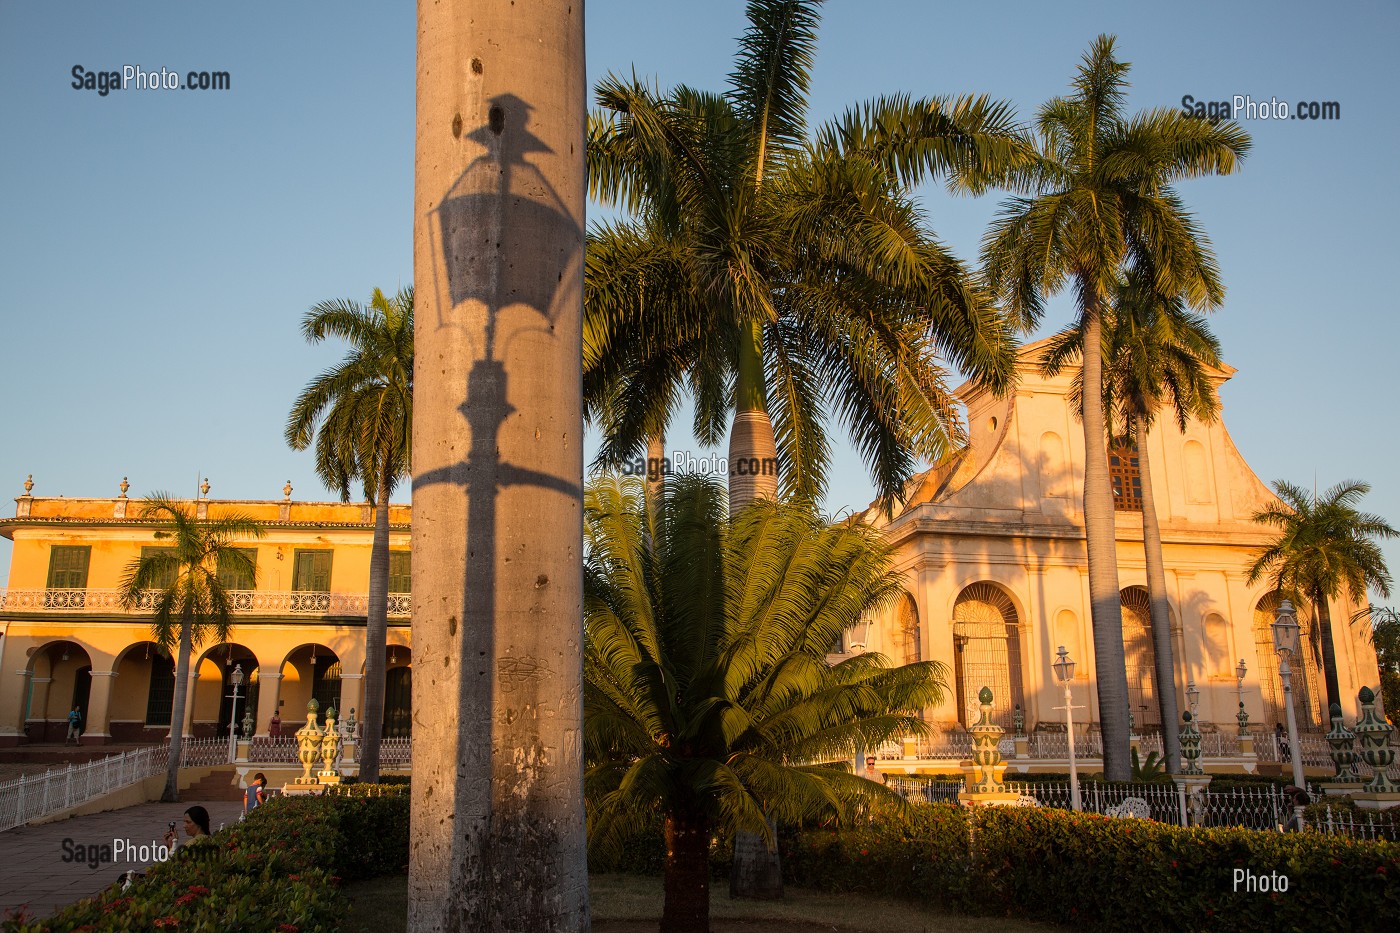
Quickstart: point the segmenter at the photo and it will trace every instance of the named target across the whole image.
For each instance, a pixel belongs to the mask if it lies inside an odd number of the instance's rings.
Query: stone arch
[[[914,663],[922,659],[922,649],[918,608],[912,596],[906,592],[898,601],[893,620],[893,650],[889,660],[895,664],[905,664]]]
[[[93,653],[75,639],[59,638],[34,647],[29,652],[26,666],[28,689],[21,708],[26,733],[33,742],[58,743],[66,739],[68,713],[76,704],[82,716],[83,729],[87,729],[93,665]]]
[[[109,732],[113,742],[159,741],[168,731],[172,715],[175,681],[175,660],[166,648],[151,640],[132,642],[116,654],[113,666],[117,678],[109,713]]]
[[[1129,705],[1137,730],[1160,729],[1161,719],[1156,690],[1155,653],[1151,631],[1150,598],[1147,589],[1141,586],[1129,586],[1120,591],[1125,666],[1127,677]]]
[[[1281,594],[1276,590],[1263,594],[1254,608],[1253,630],[1264,716],[1264,727],[1271,730],[1277,724],[1287,724],[1278,656],[1275,652],[1271,626],[1275,619],[1275,613],[1282,600]],[[1320,690],[1320,664],[1312,645],[1313,622],[1305,606],[1299,605],[1297,609],[1299,628],[1299,652],[1302,656],[1302,677],[1295,659],[1290,659],[1295,713],[1300,731],[1325,732],[1321,706],[1325,703],[1325,691]]]
[[[255,652],[246,645],[233,642],[220,642],[201,651],[191,665],[197,675],[193,683],[189,700],[191,711],[191,734],[198,736],[228,736],[231,723],[241,723],[247,713],[253,712],[255,722],[260,694],[260,664]],[[232,680],[235,669],[240,669],[243,677],[235,709]]]
[[[998,584],[981,580],[964,587],[953,604],[954,672],[959,721],[965,727],[977,721],[978,711],[977,695],[983,686],[989,687],[993,694],[992,717],[999,724],[1010,731],[1015,706],[1019,705],[1025,710],[1023,663],[1023,633],[1019,614],[1009,593]]]
[[[281,690],[286,715],[282,717],[287,724],[305,722],[308,701],[314,697],[318,702],[317,722],[324,722],[325,709],[332,704],[342,716],[341,659],[338,653],[321,643],[304,643],[292,649],[285,655],[279,669],[282,675]]]

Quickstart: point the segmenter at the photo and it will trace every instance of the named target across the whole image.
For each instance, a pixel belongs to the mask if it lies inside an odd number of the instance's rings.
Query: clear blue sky
[[[306,453],[290,452],[281,438],[288,407],[305,381],[340,355],[337,347],[306,347],[296,331],[302,312],[321,298],[354,297],[410,283],[415,13],[407,3],[28,3],[0,0],[0,347],[0,495],[9,500],[32,472],[37,495],[110,496],[128,475],[134,497],[162,489],[186,496],[206,474],[217,497],[276,498],[289,477],[299,498],[328,498]],[[1400,7],[1389,0],[1321,8],[1308,4],[936,3],[832,0],[825,11],[812,97],[814,120],[880,93],[985,93],[1010,100],[1023,116],[1066,86],[1085,48],[1099,32],[1117,34],[1121,57],[1133,63],[1131,107],[1179,106],[1182,97],[1339,101],[1340,121],[1246,122],[1255,147],[1239,176],[1185,183],[1180,191],[1213,241],[1230,293],[1214,324],[1238,376],[1224,388],[1225,418],[1238,446],[1262,478],[1325,486],[1351,476],[1372,482],[1369,508],[1400,524],[1395,362],[1400,330],[1394,291],[1384,285],[1395,263],[1400,196],[1394,153],[1400,150]],[[720,90],[744,21],[741,2],[589,0],[587,11],[589,81],[611,70]],[[74,91],[71,68],[119,68],[230,71],[229,92]],[[962,256],[972,260],[997,198],[952,199],[939,190],[925,197],[933,228]],[[827,502],[830,511],[868,503],[871,486],[862,466],[843,448]],[[1056,326],[1069,312],[1060,300],[1046,322]],[[1400,573],[1400,546],[1391,545],[1390,564]],[[0,541],[0,566],[8,566],[8,542]]]

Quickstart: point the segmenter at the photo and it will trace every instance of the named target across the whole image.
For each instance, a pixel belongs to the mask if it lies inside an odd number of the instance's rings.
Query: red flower
[[[180,906],[185,906],[197,899],[197,895],[191,894],[186,894],[176,899],[176,904]]]
[[[179,919],[173,916],[157,918],[154,922],[154,926],[162,928],[167,927],[174,927],[179,925]]]
[[[293,924],[287,923],[280,923],[277,928],[278,933],[299,933],[299,927]]]
[[[1171,866],[1174,870],[1178,868],[1178,860],[1172,859]]]
[[[188,890],[192,894],[200,895],[209,893],[210,889],[202,885],[195,884],[197,885],[191,885]]]
[[[289,880],[294,881],[300,881],[302,877],[298,874],[292,874],[288,876]]]
[[[863,856],[868,856],[869,854],[869,850],[864,848],[860,850],[860,854]]]
[[[1386,874],[1386,870],[1384,866],[1377,866],[1377,873]]]

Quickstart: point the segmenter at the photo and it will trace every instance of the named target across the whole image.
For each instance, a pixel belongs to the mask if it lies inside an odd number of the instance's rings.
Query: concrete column
[[[269,733],[269,724],[273,714],[279,708],[282,673],[265,673],[260,666],[259,683],[258,708],[255,713],[256,726],[255,733],[257,737],[267,737]]]
[[[49,694],[52,682],[52,677],[33,677],[31,681],[33,686],[27,713],[27,719],[37,720],[40,724],[36,733],[32,736],[32,740],[38,742],[47,742],[47,737],[44,733],[47,727]]]
[[[110,727],[110,700],[117,675],[116,671],[92,671],[87,717],[81,739],[83,745],[101,745],[111,742]]]
[[[26,668],[13,670],[12,675],[0,681],[0,711],[4,711],[0,716],[0,747],[7,747],[20,744],[25,738],[24,730],[26,714],[25,703],[28,696],[29,682],[32,672]]]
[[[341,697],[340,720],[344,722],[352,708],[356,711],[356,720],[358,721],[362,718],[363,708],[363,689],[364,674],[349,674],[341,672]]]

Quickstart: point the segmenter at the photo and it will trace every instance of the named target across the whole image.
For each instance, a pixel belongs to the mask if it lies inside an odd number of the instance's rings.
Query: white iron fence
[[[0,783],[0,832],[50,814],[75,806],[165,772],[169,758],[168,744],[136,749],[79,764],[72,764]],[[218,739],[185,739],[182,743],[181,767],[197,767],[228,763],[227,741]]]

